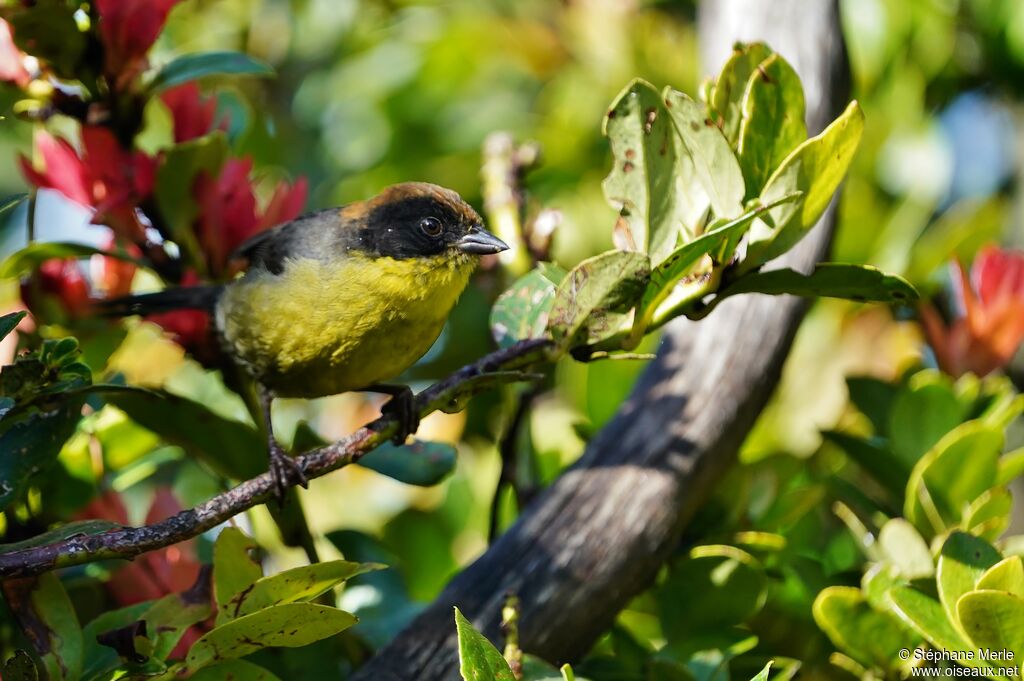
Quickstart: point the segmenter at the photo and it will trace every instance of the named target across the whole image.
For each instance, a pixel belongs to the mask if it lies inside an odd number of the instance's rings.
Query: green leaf
[[[889,433],[889,416],[898,392],[898,386],[886,381],[868,376],[849,376],[846,380],[850,400],[858,410],[866,416],[871,423],[875,435],[881,437],[887,437]],[[909,473],[910,466],[906,466]]]
[[[555,340],[565,348],[587,343],[595,343],[615,333],[624,321],[626,313],[640,301],[650,273],[648,257],[644,254],[626,251],[608,251],[583,261],[573,269],[558,288],[549,319],[548,328]]]
[[[788,294],[806,297],[828,297],[849,299],[861,302],[909,303],[917,299],[918,295],[915,289],[903,279],[897,276],[886,274],[871,266],[839,263],[820,263],[808,276],[788,268],[748,274],[741,277],[718,294],[717,298],[721,299],[744,293],[760,293],[770,295]]]
[[[769,661],[760,672],[751,679],[751,681],[767,681],[770,671],[772,665],[772,661]]]
[[[749,81],[758,66],[774,53],[765,43],[756,42],[749,44],[737,43],[730,58],[725,64],[710,93],[710,106],[716,113],[721,127],[730,144],[735,144],[738,138],[742,119],[743,102]]]
[[[975,667],[987,667],[986,662],[977,660],[977,652],[950,621],[944,609],[937,599],[909,586],[895,586],[889,592],[889,598],[897,615],[935,647],[946,650],[964,652],[971,651],[976,659],[972,660],[964,659],[964,665]]]
[[[901,518],[893,518],[886,522],[880,530],[878,540],[884,554],[898,570],[899,575],[907,581],[934,575],[934,564],[929,547],[913,525]]]
[[[3,582],[3,591],[8,604],[42,662],[49,681],[78,681],[82,665],[82,633],[73,606],[58,577],[50,572],[34,578],[14,579]]]
[[[219,625],[233,617],[232,600],[240,593],[251,588],[263,575],[262,568],[252,555],[258,548],[255,542],[236,527],[225,527],[219,535],[214,545],[213,567],[214,597],[218,610],[216,623]]]
[[[245,660],[231,660],[206,667],[190,677],[190,681],[280,681],[279,677],[265,669]]]
[[[994,590],[1007,592],[1020,597],[1024,597],[1024,564],[1020,556],[1010,556],[997,563],[983,573],[975,587],[980,590]]]
[[[136,423],[154,432],[170,444],[174,444],[203,459],[221,474],[236,479],[247,479],[266,471],[265,457],[259,454],[266,451],[266,442],[252,426],[220,416],[199,403],[173,394],[157,390],[113,392],[104,395],[107,402],[122,410]]]
[[[163,153],[163,160],[157,171],[156,196],[157,205],[169,229],[171,238],[193,258],[190,262],[204,262],[197,238],[191,226],[199,213],[199,207],[194,196],[195,179],[202,173],[212,177],[217,175],[227,157],[228,147],[226,135],[218,130],[204,136],[175,145]]]
[[[996,660],[996,663],[1008,667],[1016,667],[1020,664],[1015,661],[1024,656],[1024,599],[1011,593],[989,590],[976,590],[963,595],[957,602],[957,610],[960,622],[969,638],[979,650],[999,652],[1004,651],[1012,651],[1012,658],[1007,660]]]
[[[738,155],[745,182],[747,198],[757,196],[771,174],[797,146],[807,139],[804,93],[800,79],[794,69],[778,54],[773,54],[760,64],[748,80],[743,97],[742,114],[738,142]]]
[[[576,681],[576,677],[572,668],[569,664],[564,664],[559,670],[561,674],[563,681]]]
[[[954,394],[947,378],[935,372],[923,372],[915,375],[914,380],[899,392],[894,401],[889,418],[890,448],[909,470],[913,469],[921,457],[937,443],[943,436],[961,423],[964,415],[964,410]]]
[[[919,460],[910,475],[905,496],[904,516],[925,532],[929,528],[940,534],[946,527],[959,522],[962,511],[975,499],[995,484],[998,460],[1003,444],[1003,434],[972,420],[959,426],[945,436]]]
[[[869,440],[852,436],[838,431],[822,431],[822,435],[824,439],[842,449],[847,455],[887,489],[895,494],[903,496],[911,469],[875,439]]]
[[[134,263],[141,266],[142,262],[130,256],[127,252],[116,249],[109,252],[89,245],[70,242],[35,242],[8,256],[0,266],[0,279],[22,277],[37,269],[41,264],[51,259],[85,258],[94,255],[103,255]]]
[[[997,484],[1003,485],[1008,483],[1024,474],[1024,447],[1012,451],[1005,454],[1000,458],[998,465]]]
[[[152,656],[160,660],[166,660],[187,630],[194,625],[209,618],[212,612],[208,582],[204,588],[168,595],[156,601],[141,617],[147,624],[147,635],[153,642]],[[209,572],[204,575],[209,579]]]
[[[267,647],[301,647],[334,635],[352,626],[357,620],[351,614],[335,608],[311,603],[289,603],[268,608],[217,626],[193,644],[186,659],[186,665],[189,670],[197,670],[217,662],[241,658]]]
[[[642,328],[646,328],[654,312],[673,292],[675,286],[685,277],[695,271],[706,254],[718,258],[720,263],[725,259],[721,256],[731,257],[730,243],[733,247],[750,227],[754,219],[767,211],[770,207],[758,207],[733,220],[729,221],[686,243],[675,250],[653,269],[638,310],[637,319]],[[783,201],[797,200],[799,195],[785,197]]]
[[[358,563],[341,560],[336,560],[314,564],[301,566],[259,579],[248,588],[236,593],[224,607],[232,620],[279,604],[310,600],[354,576],[386,567],[382,565]]]
[[[662,627],[666,638],[671,641],[688,639],[705,632],[743,623],[763,607],[767,592],[767,578],[760,562],[748,553],[735,547],[718,545],[707,545],[694,548],[688,558],[670,567],[667,578],[659,590],[658,602],[661,608]],[[688,603],[686,610],[677,607],[678,603]]]
[[[975,589],[977,582],[986,571],[1003,558],[988,542],[964,532],[954,531],[948,537],[942,547],[938,561],[936,578],[939,598],[949,620],[965,637],[968,633],[961,627],[957,612],[957,603],[964,594]]]
[[[358,465],[409,485],[428,487],[437,484],[451,474],[455,467],[457,455],[456,447],[446,443],[416,440],[399,446],[387,442],[358,460]]]
[[[461,675],[465,681],[516,681],[511,669],[495,646],[475,629],[456,607],[455,614],[458,640]]]
[[[693,163],[682,148],[659,93],[650,83],[635,79],[617,96],[604,120],[603,133],[608,137],[614,158],[613,167],[603,184],[606,200],[621,213],[616,229],[621,247],[647,253],[656,264],[673,249],[680,234],[693,232],[706,212],[709,200],[698,187],[692,187],[685,181],[693,174]]]
[[[29,193],[22,192],[7,196],[0,200],[0,217],[3,216],[25,202],[29,199]]]
[[[213,51],[183,55],[163,66],[153,79],[150,86],[155,93],[187,82],[214,75],[245,75],[267,77],[274,75],[274,70],[268,65],[244,53],[232,51]]]
[[[994,541],[1001,537],[1010,524],[1010,518],[1013,506],[1012,494],[1004,487],[995,487],[984,492],[971,502],[963,514],[960,527],[966,531],[989,541]]]
[[[27,315],[27,311],[18,311],[0,316],[0,341],[10,334]]]
[[[713,121],[709,119],[706,110],[685,94],[667,87],[663,93],[666,106],[685,148],[693,162],[696,176],[707,195],[715,215],[719,218],[732,219],[742,214],[745,191],[743,176],[736,155],[723,133]],[[771,197],[772,201],[782,198],[783,194],[793,194],[794,190]]]
[[[518,279],[511,287],[500,295],[492,307],[490,315],[490,326],[493,336],[499,347],[508,347],[521,340],[543,337],[558,286],[567,274],[565,270],[551,263],[539,263],[536,268]]]
[[[909,630],[892,614],[872,609],[858,588],[832,586],[820,592],[814,602],[812,610],[815,621],[837,647],[864,666],[891,669],[899,665],[899,650],[903,648],[913,650],[919,642],[918,636]]]
[[[844,113],[819,135],[808,140],[795,149],[772,174],[761,193],[761,202],[766,204],[796,191],[802,191],[805,197],[801,203],[780,206],[771,213],[771,226],[756,224],[751,233],[751,242],[742,265],[743,271],[748,271],[786,252],[806,235],[822,215],[846,174],[860,141],[864,125],[863,114],[857,102],[852,102]]]
[[[45,409],[35,410],[16,418],[8,414],[0,428],[0,511],[7,508],[38,475],[48,472],[56,461],[62,447],[74,432],[82,416],[84,397],[71,396],[67,398],[59,397]]]

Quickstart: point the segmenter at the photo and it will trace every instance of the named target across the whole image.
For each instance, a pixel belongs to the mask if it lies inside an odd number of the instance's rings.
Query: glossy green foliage
[[[644,334],[677,316],[702,317],[729,295],[762,292],[910,304],[918,294],[904,279],[859,265],[824,265],[806,278],[786,269],[760,273],[761,266],[792,248],[817,223],[849,168],[863,131],[864,117],[856,101],[820,135],[807,139],[802,85],[792,67],[763,44],[739,45],[702,103],[670,87],[660,91],[642,79],[631,82],[610,104],[603,126],[613,154],[613,166],[603,185],[606,199],[620,213],[613,232],[618,249],[584,261],[561,279],[550,314],[547,307],[555,277],[547,265],[523,277],[500,299],[492,315],[492,332],[502,344],[539,335],[539,320],[549,314],[547,332],[563,350],[583,348],[611,351],[635,348]]]

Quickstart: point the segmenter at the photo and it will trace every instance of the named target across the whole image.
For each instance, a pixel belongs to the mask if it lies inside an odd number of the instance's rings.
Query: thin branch
[[[140,527],[125,527],[98,534],[73,536],[47,544],[0,553],[0,579],[30,576],[58,568],[111,559],[127,559],[192,538],[273,497],[274,486],[269,474],[265,473],[244,482],[198,506],[156,523]],[[438,410],[457,411],[474,395],[496,385],[518,380],[531,380],[538,376],[521,370],[550,359],[552,345],[546,339],[524,341],[492,353],[464,367],[418,394],[415,400],[422,416]],[[310,452],[296,459],[308,479],[316,478],[355,462],[390,438],[398,425],[391,417],[382,417],[335,443]]]

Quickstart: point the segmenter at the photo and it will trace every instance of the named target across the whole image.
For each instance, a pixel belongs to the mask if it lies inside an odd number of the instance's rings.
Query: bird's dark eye
[[[443,225],[439,219],[432,217],[427,217],[420,220],[419,227],[423,233],[430,237],[439,237],[443,230]]]

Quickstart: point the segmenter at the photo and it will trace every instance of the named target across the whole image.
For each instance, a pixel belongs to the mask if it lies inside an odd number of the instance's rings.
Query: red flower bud
[[[105,52],[105,72],[115,87],[124,87],[147,67],[146,55],[162,30],[170,11],[181,0],[95,0],[99,18],[99,33]]]
[[[969,277],[959,262],[952,263],[959,315],[948,327],[931,306],[925,305],[921,311],[922,323],[941,370],[953,376],[959,376],[969,372],[982,376],[1007,366],[1024,340],[1024,253],[1000,250],[994,247],[987,247],[976,258]]]

